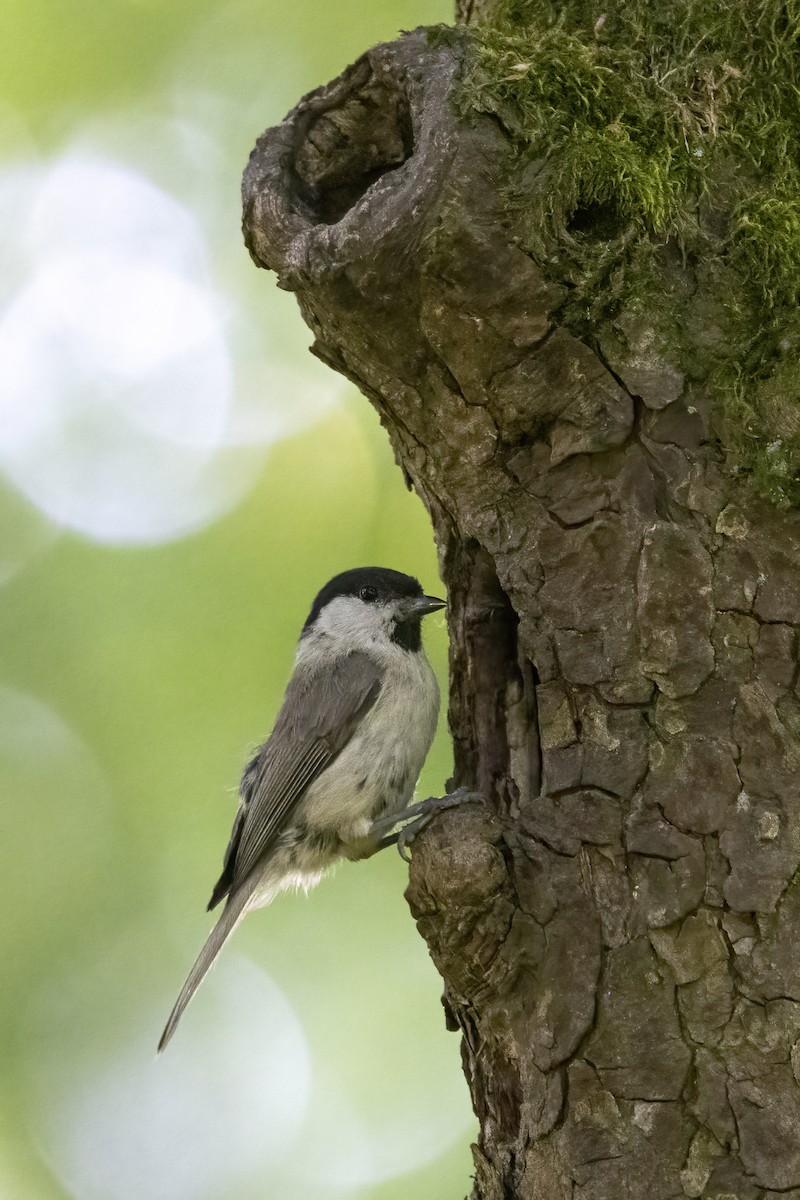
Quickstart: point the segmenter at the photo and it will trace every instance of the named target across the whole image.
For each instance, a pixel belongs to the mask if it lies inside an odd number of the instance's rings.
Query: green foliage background
[[[2,170],[49,163],[103,121],[115,129],[114,161],[142,169],[141,122],[156,130],[179,114],[197,123],[202,171],[226,199],[212,212],[202,187],[192,197],[176,166],[149,148],[151,177],[197,213],[207,235],[213,281],[226,295],[232,345],[243,313],[262,331],[271,356],[291,365],[297,389],[331,390],[334,399],[318,416],[275,440],[256,465],[253,484],[233,510],[183,538],[133,546],[94,541],[41,516],[7,481],[0,486],[0,561],[45,524],[37,551],[22,554],[0,597],[2,991],[0,1018],[0,1195],[20,1200],[290,1200],[296,1197],[386,1200],[460,1194],[468,1173],[472,1124],[454,1037],[446,1033],[438,1002],[440,985],[402,899],[406,869],[394,854],[343,868],[308,897],[289,895],[248,919],[193,1006],[166,1057],[154,1059],[160,1027],[211,921],[203,912],[233,818],[235,786],[248,750],[266,735],[281,698],[300,625],[315,591],[331,574],[350,565],[379,563],[414,572],[434,591],[438,572],[428,520],[418,500],[407,493],[373,412],[306,353],[308,336],[292,303],[247,259],[239,233],[238,177],[256,136],[313,87],[333,76],[366,47],[405,28],[450,18],[440,0],[281,4],[274,0],[103,0],[5,0],[0,18],[0,127],[4,133]],[[244,959],[268,972],[303,1032],[310,1062],[310,1090],[289,1141],[276,1149],[255,1120],[244,1153],[226,1155],[227,1130],[238,1130],[254,1097],[283,1087],[258,1047],[227,1057],[225,1039],[251,1027],[270,1035],[269,991],[227,1003]],[[423,794],[440,791],[451,764],[443,728],[420,783]],[[427,640],[444,690],[446,686],[446,629],[433,617]],[[204,1139],[215,1170],[191,1169]],[[281,401],[290,412],[298,397],[289,389]]]

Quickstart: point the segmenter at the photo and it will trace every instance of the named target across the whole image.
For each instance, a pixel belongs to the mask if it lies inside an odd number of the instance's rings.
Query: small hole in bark
[[[592,202],[577,206],[571,215],[567,228],[571,234],[602,241],[610,241],[620,236],[625,227],[625,222],[616,204],[612,202],[603,203]]]
[[[389,80],[376,78],[371,75],[335,107],[311,113],[302,131],[303,136],[293,162],[298,190],[321,224],[336,224],[379,178],[402,165],[413,153],[413,130],[407,98]]]

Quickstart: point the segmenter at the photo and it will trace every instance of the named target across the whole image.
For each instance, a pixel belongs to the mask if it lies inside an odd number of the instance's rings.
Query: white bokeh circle
[[[143,1022],[128,1020],[129,1038],[121,1044],[110,1039],[99,1060],[95,1029],[102,1026],[108,1002],[86,979],[61,980],[59,997],[53,992],[38,999],[30,1016],[25,1066],[28,1128],[46,1163],[73,1197],[87,1200],[194,1200],[236,1194],[237,1185],[257,1171],[272,1170],[291,1153],[305,1117],[311,1091],[310,1059],[303,1027],[287,998],[268,974],[246,959],[228,954],[224,970],[214,974],[204,983],[206,1020],[198,1009],[190,1012],[165,1054],[155,1058],[155,1041],[171,996]],[[57,1009],[78,1001],[86,1015],[86,1045],[59,1045]]]
[[[24,172],[20,177],[35,194],[17,258],[28,253],[28,276],[0,313],[0,466],[17,489],[55,523],[112,544],[159,542],[188,533],[232,508],[252,485],[261,459],[257,451],[238,452],[228,447],[234,380],[227,341],[225,305],[209,284],[204,239],[197,223],[183,206],[128,167],[102,161],[66,159],[41,179]]]

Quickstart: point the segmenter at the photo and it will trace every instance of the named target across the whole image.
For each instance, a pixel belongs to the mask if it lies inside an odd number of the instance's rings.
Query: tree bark
[[[721,263],[687,264],[666,244],[655,260],[664,287],[681,290],[700,365],[689,380],[642,310],[619,303],[581,339],[561,319],[572,284],[568,265],[546,268],[522,247],[513,195],[537,189],[537,172],[521,164],[501,123],[487,115],[462,116],[451,102],[460,60],[460,35],[434,38],[421,29],[369,52],[335,81],[310,95],[259,141],[244,176],[245,236],[253,257],[295,294],[315,337],[314,354],[356,383],[377,408],[403,471],[430,511],[450,602],[450,722],[455,750],[455,783],[480,790],[487,802],[442,814],[415,843],[407,898],[442,978],[448,1023],[461,1031],[463,1065],[480,1125],[473,1199],[622,1200],[800,1198],[800,884],[800,731],[796,628],[800,621],[800,518],[767,507],[724,465],[702,365],[704,340],[716,337],[725,276]],[[581,235],[603,238],[603,228],[589,211]]]

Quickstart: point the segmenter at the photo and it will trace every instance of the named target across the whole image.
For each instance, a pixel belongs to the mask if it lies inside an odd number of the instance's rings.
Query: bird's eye
[[[361,600],[367,603],[374,602],[377,598],[377,592],[375,588],[367,586],[360,589],[359,594]]]

